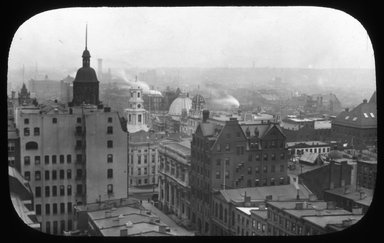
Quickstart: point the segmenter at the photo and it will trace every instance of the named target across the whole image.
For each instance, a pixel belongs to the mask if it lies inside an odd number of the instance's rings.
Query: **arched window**
[[[37,150],[38,148],[38,144],[35,142],[27,142],[25,146],[26,150]]]

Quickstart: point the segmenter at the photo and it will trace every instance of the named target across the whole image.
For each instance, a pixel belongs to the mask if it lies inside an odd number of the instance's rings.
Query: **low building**
[[[300,141],[296,142],[288,142],[286,143],[288,150],[292,156],[299,156],[303,154],[305,152],[317,154],[326,154],[331,151],[331,147],[329,143],[318,141]]]
[[[297,185],[301,184],[305,186],[320,199],[324,199],[323,198],[324,191],[330,189],[352,184],[352,166],[345,161],[336,162],[337,161],[325,162],[322,164],[314,165],[302,164],[304,163],[293,164],[293,166],[289,166],[288,174],[290,178],[291,183]]]
[[[351,212],[357,208],[361,208],[363,214],[365,214],[371,204],[373,197],[373,190],[361,187],[357,188],[359,189],[348,187],[350,186],[343,186],[345,187],[340,187],[324,191],[324,201],[334,201],[338,207],[340,207]]]
[[[312,140],[328,141],[332,136],[331,132],[332,124],[330,120],[325,118],[306,118],[286,117],[281,122],[281,126],[284,133],[287,137],[287,142],[306,141],[314,141]]]
[[[190,138],[185,138],[178,141],[165,140],[160,143],[158,152],[159,152],[160,167],[159,168],[159,184],[160,188],[159,201],[159,208],[163,210],[166,213],[175,215],[179,223],[188,226],[191,218],[190,199],[190,191],[189,178],[191,149]]]
[[[261,220],[264,218],[263,213],[252,216],[249,210],[264,210],[266,201],[273,200],[293,200],[298,198],[303,199],[309,199],[311,192],[306,188],[301,185],[297,186],[291,185],[281,185],[260,187],[242,188],[216,191],[213,195],[212,200],[213,209],[212,207],[211,218],[212,230],[211,235],[247,235],[251,235],[254,229],[249,223],[247,227],[246,221],[251,222],[251,217],[255,218],[259,217],[260,224],[266,224]],[[265,228],[263,233],[262,229],[258,231],[258,235],[266,233]]]
[[[109,237],[124,236],[168,236],[173,235],[169,226],[160,220],[155,214],[141,206],[138,201],[131,199],[123,199],[114,201],[95,203],[97,204],[89,204],[85,206],[76,206],[76,214],[78,215],[79,229],[84,235],[93,236],[105,236]]]
[[[291,201],[270,201],[266,203],[268,210],[268,235],[277,236],[306,235],[315,235],[324,234],[328,232],[327,226],[342,223],[347,218],[354,218],[358,220],[362,218],[362,214],[358,212],[352,213],[343,209],[335,207],[334,202],[329,202],[314,200],[305,201],[303,200],[295,200]]]

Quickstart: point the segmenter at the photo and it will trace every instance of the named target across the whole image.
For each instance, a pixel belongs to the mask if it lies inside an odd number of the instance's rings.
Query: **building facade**
[[[129,149],[129,187],[135,187],[150,186],[157,187],[158,181],[158,170],[159,166],[158,157],[158,144],[162,136],[152,133],[141,130],[141,131],[135,133],[129,134],[128,151]]]
[[[357,163],[357,186],[366,188],[370,189],[374,189],[375,187],[376,182],[377,166],[377,160],[364,160],[358,159],[356,163]]]
[[[74,99],[71,107],[52,101],[37,105],[17,107],[15,117],[16,126],[20,132],[20,143],[21,173],[29,182],[35,198],[35,210],[43,232],[57,234],[75,229],[76,224],[73,212],[73,205],[82,205],[99,201],[127,197],[127,175],[128,171],[127,162],[127,133],[122,130],[119,114],[99,103],[98,93],[95,89],[98,85],[97,77],[92,75],[94,71],[89,65],[90,52],[86,49],[83,54],[83,67],[79,69],[74,82]],[[75,85],[78,81],[79,85]]]
[[[238,188],[258,186],[279,185],[289,184],[289,178],[287,175],[287,151],[285,147],[285,138],[277,124],[273,123],[244,125],[240,126],[237,120],[233,118],[226,122],[224,126],[208,122],[209,112],[203,113],[203,121],[198,126],[192,139],[191,152],[191,188],[192,222],[200,234],[207,235],[210,231],[210,220],[212,208],[212,200],[211,196],[213,191],[225,188]]]
[[[287,147],[290,154],[290,155],[295,156],[299,156],[306,152],[318,154],[326,154],[330,152],[331,146],[329,143],[318,141],[300,141],[296,142],[287,142]]]
[[[160,143],[158,152],[159,152],[160,167],[159,168],[159,207],[165,212],[175,215],[181,224],[188,226],[191,218],[190,191],[189,179],[190,163],[190,156],[191,152],[190,147],[190,139],[185,139],[180,141],[172,141],[166,140]]]

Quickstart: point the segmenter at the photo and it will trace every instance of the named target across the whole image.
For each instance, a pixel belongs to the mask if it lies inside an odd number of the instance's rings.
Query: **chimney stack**
[[[206,123],[209,117],[209,112],[210,114],[209,110],[203,110],[202,114],[203,112],[203,123]]]

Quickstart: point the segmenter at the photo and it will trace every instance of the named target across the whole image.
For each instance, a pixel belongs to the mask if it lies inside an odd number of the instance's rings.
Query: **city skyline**
[[[92,58],[91,65],[95,66],[97,58],[102,58],[109,67],[119,68],[204,67],[261,67],[296,68],[374,68],[373,50],[369,37],[363,26],[350,15],[335,9],[315,7],[230,7],[144,8],[70,8],[47,11],[34,16],[21,25],[15,34],[9,53],[9,70],[20,70],[23,66],[31,68],[73,69],[79,64],[76,59],[84,46],[84,27],[88,23],[89,33],[88,43]]]

